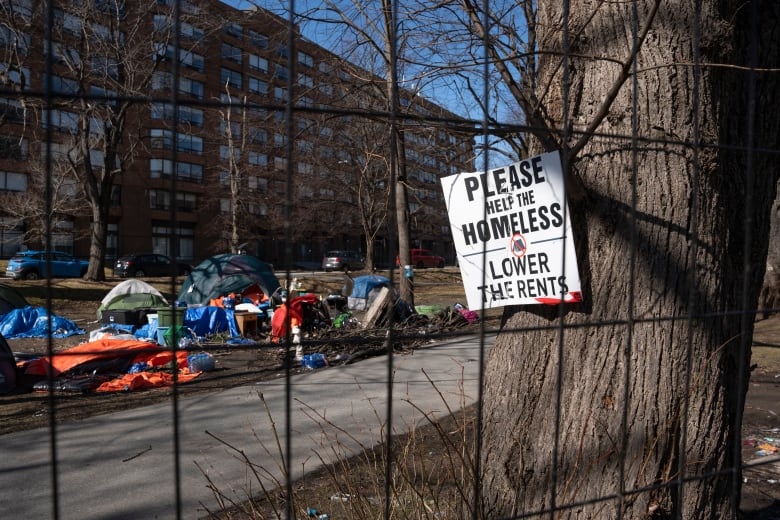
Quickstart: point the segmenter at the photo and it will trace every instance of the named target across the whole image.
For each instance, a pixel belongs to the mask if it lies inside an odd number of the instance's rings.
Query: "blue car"
[[[9,260],[6,270],[6,276],[15,279],[35,280],[46,277],[58,278],[73,277],[83,277],[86,273],[89,263],[75,258],[69,254],[55,251],[51,252],[41,251],[24,251],[16,254]],[[47,257],[52,273],[47,272]]]

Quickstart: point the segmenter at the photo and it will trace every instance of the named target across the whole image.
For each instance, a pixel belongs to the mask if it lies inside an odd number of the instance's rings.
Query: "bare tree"
[[[505,331],[499,336],[487,365],[480,512],[486,519],[552,511],[556,518],[734,518],[740,484],[740,423],[747,381],[753,318],[767,254],[768,215],[775,196],[777,170],[767,150],[777,150],[778,119],[750,116],[776,112],[778,75],[765,68],[777,63],[780,8],[776,2],[593,2],[563,2],[491,3],[491,13],[482,12],[483,3],[464,0],[447,5],[468,21],[466,33],[473,34],[472,56],[487,56],[502,82],[500,89],[521,107],[529,153],[559,149],[564,162],[568,196],[585,302],[559,307],[524,306],[505,310]]]
[[[389,169],[390,165],[387,157],[386,134],[385,125],[371,118],[356,116],[326,118],[323,122],[327,127],[331,138],[323,143],[336,152],[325,165],[331,173],[328,179],[330,185],[343,194],[345,207],[355,207],[359,216],[365,248],[366,269],[373,269],[376,261],[374,257],[375,243],[378,237],[387,231],[390,204]],[[346,88],[343,103],[353,106],[366,106],[371,104],[372,97],[359,89]]]
[[[247,144],[247,138],[250,132],[247,102],[246,96],[236,100],[231,94],[230,89],[227,85],[225,91],[225,103],[219,108],[220,125],[220,135],[226,155],[227,169],[219,173],[220,183],[227,186],[229,198],[225,199],[215,197],[214,201],[220,205],[211,224],[218,229],[227,230],[226,233],[230,252],[236,254],[249,235],[248,227],[249,215],[248,209],[253,203],[247,199],[250,192],[248,188],[248,169],[247,158],[249,151]],[[226,207],[222,207],[222,200],[226,201]]]
[[[0,204],[4,211],[3,227],[7,230],[24,230],[21,237],[24,242],[42,245],[46,243],[46,234],[52,231],[52,223],[55,231],[58,225],[63,222],[71,222],[75,218],[85,216],[85,199],[82,185],[78,181],[73,171],[73,166],[66,154],[53,157],[50,168],[46,168],[44,162],[33,158],[28,161],[28,172],[23,190],[0,192]],[[49,204],[45,204],[47,190],[49,194]],[[47,188],[47,175],[49,180]]]
[[[43,57],[51,66],[51,73],[40,82],[48,89],[49,97],[29,95],[23,98],[22,104],[36,116],[42,128],[31,124],[28,130],[30,136],[43,141],[50,137],[58,146],[67,147],[71,171],[82,186],[90,215],[90,264],[86,277],[95,280],[103,280],[108,220],[115,180],[134,159],[144,138],[139,110],[148,109],[148,104],[138,103],[147,94],[154,74],[162,61],[180,55],[172,46],[173,10],[154,1],[136,3],[116,2],[89,2],[64,5],[51,10],[46,2],[34,3],[29,21],[24,32],[40,31],[34,41],[43,42]],[[42,24],[32,24],[31,20],[47,20],[50,16],[51,42],[43,39]],[[6,18],[7,23],[19,18]],[[14,62],[24,62],[21,57]]]

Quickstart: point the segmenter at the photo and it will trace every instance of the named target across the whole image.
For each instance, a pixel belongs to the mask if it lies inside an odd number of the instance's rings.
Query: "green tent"
[[[168,303],[164,296],[154,287],[144,281],[137,279],[128,279],[118,284],[110,291],[106,295],[103,299],[97,311],[97,316],[100,320],[104,311],[122,311],[142,309],[151,309],[168,305]]]
[[[249,287],[255,284],[269,297],[273,294],[280,285],[271,265],[251,255],[225,254],[219,254],[211,257],[198,264],[191,272],[185,280],[180,291],[178,300],[189,305],[208,305],[210,300],[232,293],[241,293]]]

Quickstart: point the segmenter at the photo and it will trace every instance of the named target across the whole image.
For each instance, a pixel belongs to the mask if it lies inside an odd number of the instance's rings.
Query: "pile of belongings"
[[[287,337],[291,332],[295,333],[298,329],[303,332],[310,332],[318,328],[331,325],[330,314],[326,305],[315,294],[307,293],[290,299],[275,309],[271,321],[271,335],[272,341],[277,342]]]
[[[203,371],[214,369],[213,358],[209,353],[196,353],[180,350],[175,352],[151,342],[105,336],[98,340],[84,343],[65,351],[56,353],[51,357],[46,356],[30,359],[18,364],[20,374],[28,381],[37,380],[32,387],[38,391],[54,391],[74,393],[130,391],[172,385],[174,381],[181,383],[191,381]],[[204,362],[204,354],[212,358],[212,363]]]
[[[96,339],[104,333],[129,334],[140,340],[154,341],[163,346],[170,345],[166,333],[174,342],[185,335],[194,341],[212,335],[227,333],[232,339],[241,336],[235,317],[235,311],[257,313],[260,319],[268,318],[271,294],[279,288],[278,280],[272,271],[270,265],[252,256],[224,254],[208,258],[195,267],[184,281],[177,301],[172,307],[161,293],[150,285],[140,280],[130,279],[119,284],[105,296],[98,311],[98,318],[104,326],[89,339]],[[167,323],[159,318],[170,317],[172,323]]]

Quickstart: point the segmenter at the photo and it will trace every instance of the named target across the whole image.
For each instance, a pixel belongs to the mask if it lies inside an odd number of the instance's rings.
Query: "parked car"
[[[83,277],[86,273],[89,262],[75,258],[67,253],[55,251],[35,251],[29,250],[16,253],[8,262],[5,275],[10,278],[32,280],[47,277],[57,278],[74,277]],[[50,267],[50,274],[47,268]]]
[[[116,260],[113,270],[114,276],[123,277],[157,277],[170,276],[172,272],[172,265],[174,261],[166,255],[150,253],[132,253],[134,254],[125,255]],[[187,276],[192,270],[192,265],[182,262],[175,262],[175,274],[178,276]]]
[[[365,260],[359,252],[346,250],[333,250],[325,253],[322,262],[322,269],[326,271],[340,270],[351,270],[362,269],[365,264]]]
[[[410,250],[411,258],[411,264],[418,268],[425,268],[436,267],[441,268],[445,266],[445,261],[444,257],[435,254],[431,251],[427,249],[421,249],[418,248]],[[396,258],[396,265],[400,266],[399,258]]]

